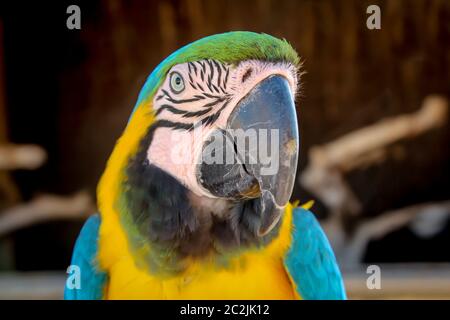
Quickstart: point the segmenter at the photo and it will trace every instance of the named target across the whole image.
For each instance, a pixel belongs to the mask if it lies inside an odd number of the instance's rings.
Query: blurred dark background
[[[301,148],[300,173],[307,164],[309,147],[327,143],[345,134],[383,119],[413,112],[419,109],[425,97],[431,94],[450,95],[450,0],[344,1],[321,0],[203,1],[199,0],[141,1],[90,0],[86,1],[56,1],[2,2],[0,8],[0,143],[35,144],[45,148],[48,160],[37,170],[16,170],[6,173],[9,184],[15,185],[15,192],[4,196],[0,207],[5,208],[29,201],[40,194],[66,195],[85,189],[94,199],[96,185],[115,142],[123,130],[141,87],[147,76],[162,59],[179,47],[207,35],[233,30],[245,30],[268,33],[289,40],[304,60],[303,94],[298,101],[298,113],[301,130]],[[448,124],[440,128],[398,143],[394,147],[397,152],[380,163],[353,171],[345,176],[362,205],[362,219],[368,219],[383,212],[426,202],[437,202],[450,199],[450,130]],[[21,228],[0,238],[1,266],[5,270],[63,270],[69,263],[72,248],[83,219],[56,219]],[[406,226],[370,243],[364,255],[364,262],[450,262],[450,227],[448,218],[442,230],[427,239],[420,238]],[[329,210],[315,195],[302,188],[298,182],[293,198],[304,201],[315,198],[314,212],[321,218],[327,218]],[[381,30],[367,30],[366,25],[366,7],[375,3],[381,7]],[[81,7],[81,30],[67,30],[67,6],[75,3]]]

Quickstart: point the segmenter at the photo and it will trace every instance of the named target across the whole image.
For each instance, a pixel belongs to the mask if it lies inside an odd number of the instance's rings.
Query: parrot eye
[[[185,87],[184,81],[182,77],[179,73],[176,72],[172,72],[170,78],[170,86],[172,91],[177,94],[183,91]]]

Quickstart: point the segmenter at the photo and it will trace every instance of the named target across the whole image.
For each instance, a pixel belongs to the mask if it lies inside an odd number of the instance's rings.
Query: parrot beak
[[[231,149],[226,146],[232,145],[234,163],[200,165],[200,181],[202,185],[216,196],[237,199],[254,199],[260,219],[255,229],[258,236],[263,236],[270,232],[277,224],[281,217],[292,193],[296,175],[299,147],[299,137],[295,106],[289,84],[286,78],[278,75],[273,75],[260,82],[239,102],[229,117],[226,130],[221,131],[225,141],[221,147]],[[209,154],[208,142],[203,150]]]

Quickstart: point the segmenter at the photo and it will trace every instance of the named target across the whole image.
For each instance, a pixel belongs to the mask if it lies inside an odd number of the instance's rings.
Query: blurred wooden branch
[[[8,125],[6,107],[6,92],[5,73],[4,54],[4,50],[3,45],[0,45],[0,145],[8,143]],[[20,197],[20,193],[9,172],[0,170],[0,192],[2,199],[3,205],[11,205],[19,201]],[[0,21],[0,43],[4,44],[3,43],[4,34],[3,21]]]
[[[63,294],[65,282],[65,276],[64,272],[59,272],[44,271],[40,272],[6,272],[0,273],[0,299],[49,299],[54,300],[63,298]]]
[[[340,249],[340,258],[344,261],[346,265],[356,265],[362,261],[365,251],[370,240],[381,238],[389,233],[398,229],[406,225],[416,222],[416,226],[417,234],[425,236],[431,236],[440,230],[440,226],[445,226],[445,221],[450,214],[450,201],[446,201],[441,203],[433,203],[421,204],[386,212],[370,220],[361,223],[354,234],[350,238],[345,247]],[[419,222],[415,221],[419,218],[424,218]]]
[[[341,137],[323,146],[315,147],[311,149],[310,154],[311,164],[318,166],[330,168],[337,168],[344,171],[349,171],[356,167],[360,167],[366,158],[375,150],[383,149],[386,146],[402,139],[413,137],[421,134],[431,129],[441,126],[447,122],[448,102],[444,97],[438,96],[429,96],[424,101],[422,108],[414,113],[399,116],[382,120],[377,123],[352,132]]]
[[[401,263],[397,264],[378,264],[381,272],[381,289],[368,289],[367,284],[367,279],[370,275],[366,273],[366,265],[359,265],[347,270],[343,270],[343,275],[347,292],[349,299],[450,299],[450,264],[446,263],[431,263],[427,264],[411,263]]]
[[[414,113],[395,117],[383,120],[377,123],[349,133],[327,144],[310,148],[308,165],[300,177],[300,181],[303,186],[318,196],[330,209],[335,214],[346,212],[356,214],[360,212],[361,206],[353,192],[346,182],[343,176],[348,171],[382,160],[386,154],[386,147],[400,140],[416,136],[435,128],[439,127],[446,123],[448,112],[448,102],[446,98],[434,95],[426,98],[421,109]]]
[[[5,145],[0,145],[0,170],[8,170],[23,169],[32,170],[36,169],[42,165],[46,161],[47,157],[46,151],[39,146],[35,145],[18,145],[9,144]]]
[[[410,223],[416,227],[417,234],[435,234],[442,219],[446,219],[450,211],[450,202],[422,204],[384,213],[377,217],[359,224],[351,234],[344,229],[345,215],[357,215],[361,213],[361,205],[350,186],[345,180],[345,173],[383,160],[386,156],[388,147],[396,142],[422,134],[432,129],[442,126],[447,122],[448,112],[448,100],[443,97],[434,95],[427,97],[424,101],[421,109],[411,114],[403,115],[383,120],[364,128],[349,133],[325,145],[312,147],[309,153],[309,162],[306,168],[300,176],[300,181],[303,186],[317,196],[330,210],[330,217],[322,223],[330,239],[342,265],[355,265],[361,262],[365,250],[370,240],[374,238],[379,238],[393,231]]]
[[[85,217],[94,212],[95,207],[91,198],[86,192],[80,192],[72,196],[66,197],[51,195],[43,195],[36,198],[29,203],[21,204],[5,210],[0,215],[0,237],[13,231],[33,224],[45,221],[57,219],[73,219]]]

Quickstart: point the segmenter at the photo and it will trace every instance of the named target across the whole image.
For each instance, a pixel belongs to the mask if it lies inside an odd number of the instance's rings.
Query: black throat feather
[[[123,183],[121,196],[128,215],[129,222],[124,224],[126,232],[133,250],[138,251],[143,245],[147,245],[151,248],[144,258],[145,265],[152,273],[165,274],[175,274],[183,271],[189,258],[201,259],[207,257],[213,257],[218,266],[226,266],[229,259],[246,250],[267,245],[278,235],[281,222],[269,233],[263,237],[256,236],[256,231],[259,224],[259,203],[257,199],[241,201],[229,201],[226,207],[226,214],[217,216],[207,208],[199,208],[192,204],[189,190],[169,174],[148,162],[147,157],[147,152],[156,129],[163,126],[168,126],[166,122],[158,121],[150,127],[147,133],[141,142],[137,154],[130,158],[126,171],[126,178]]]

